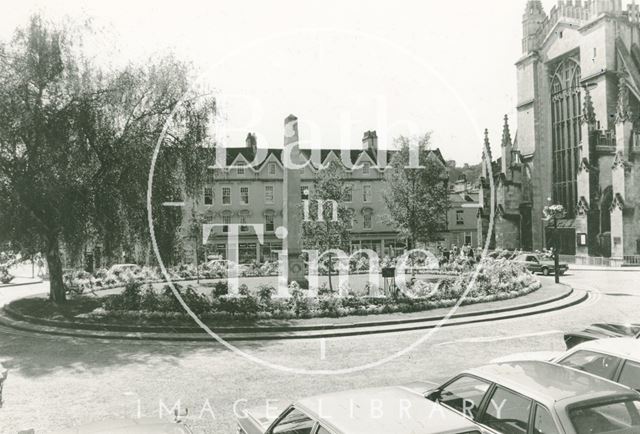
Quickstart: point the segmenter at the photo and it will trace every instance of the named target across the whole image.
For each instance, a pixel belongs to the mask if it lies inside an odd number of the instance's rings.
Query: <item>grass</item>
[[[80,297],[70,299],[64,304],[56,304],[47,299],[38,297],[20,299],[13,302],[8,306],[19,313],[44,319],[57,320],[74,320],[77,315],[90,312],[102,305],[102,301],[100,298]]]

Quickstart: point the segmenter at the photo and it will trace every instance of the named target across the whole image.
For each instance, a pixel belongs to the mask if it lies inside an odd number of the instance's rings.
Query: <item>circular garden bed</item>
[[[224,281],[212,282],[199,285],[182,282],[175,285],[184,301],[199,318],[211,327],[271,325],[285,320],[315,318],[330,318],[398,313],[420,312],[453,306],[464,296],[461,305],[506,300],[528,294],[540,288],[540,283],[520,265],[504,259],[485,259],[476,270],[463,271],[455,277],[436,281],[418,279],[405,291],[393,297],[381,295],[380,289],[366,285],[358,288],[343,286],[337,291],[330,291],[324,284],[316,294],[301,290],[295,286],[290,287],[290,297],[276,297],[275,288],[267,283],[251,289],[242,284],[239,294],[229,295]],[[70,297],[66,304],[57,305],[44,298],[27,298],[14,301],[5,308],[10,315],[33,322],[69,327],[94,328],[110,327],[122,330],[133,330],[139,326],[157,327],[163,330],[194,326],[193,320],[186,312],[168,285],[131,281],[115,293],[102,295],[98,292]]]

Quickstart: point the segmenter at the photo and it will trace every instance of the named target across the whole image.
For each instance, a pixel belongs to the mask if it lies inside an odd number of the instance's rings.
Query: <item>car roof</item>
[[[409,434],[419,432],[424,434],[437,433],[459,433],[480,430],[473,422],[463,416],[427,399],[419,393],[404,387],[394,387],[354,390],[320,395],[300,400],[295,406],[299,408],[328,428],[338,433],[365,432],[369,434]],[[372,417],[372,412],[379,408],[382,417]]]
[[[585,342],[578,345],[571,350],[571,352],[582,350],[600,352],[606,353],[611,355],[640,362],[640,341],[637,339],[629,337],[624,337],[622,338],[610,338],[594,340]]]
[[[99,421],[57,432],[59,434],[105,434],[109,433],[136,434],[164,434],[189,433],[190,431],[183,425],[178,424],[155,418],[142,418],[138,419],[114,419]]]
[[[582,400],[619,394],[628,394],[630,389],[607,380],[576,370],[546,362],[538,361],[523,361],[492,364],[469,370],[465,372],[498,384],[531,398],[548,406],[553,406],[556,402],[564,400]]]

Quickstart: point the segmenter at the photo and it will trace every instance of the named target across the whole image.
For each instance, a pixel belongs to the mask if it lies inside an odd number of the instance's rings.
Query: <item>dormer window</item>
[[[370,163],[364,163],[362,168],[363,174],[368,175],[370,170]]]
[[[275,175],[276,173],[276,164],[274,163],[269,163],[268,166],[268,174],[271,175]]]
[[[244,162],[238,162],[237,167],[237,174],[240,175],[244,175],[245,173],[245,169],[246,163]]]

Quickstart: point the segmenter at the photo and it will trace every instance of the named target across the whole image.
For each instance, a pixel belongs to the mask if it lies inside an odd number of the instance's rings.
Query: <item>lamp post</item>
[[[561,205],[550,205],[543,208],[544,219],[547,221],[553,220],[554,226],[554,254],[555,282],[560,284],[559,271],[559,252],[558,239],[559,241],[558,232],[558,218],[562,218],[565,214],[565,208]]]

